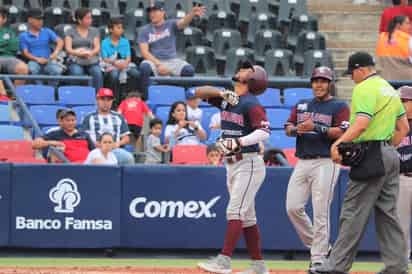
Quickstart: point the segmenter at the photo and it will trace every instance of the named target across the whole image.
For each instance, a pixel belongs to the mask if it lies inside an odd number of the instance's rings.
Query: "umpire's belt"
[[[244,159],[251,158],[252,158],[258,155],[258,153],[256,152],[253,152],[249,153],[238,153],[231,155],[224,156],[224,159],[227,164],[233,164],[240,161]]]

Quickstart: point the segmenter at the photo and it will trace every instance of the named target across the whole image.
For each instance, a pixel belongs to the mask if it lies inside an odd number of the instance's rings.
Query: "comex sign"
[[[80,230],[112,230],[112,220],[78,219],[71,217],[65,217],[62,219],[33,219],[20,216],[16,216],[16,229],[19,230]],[[72,179],[66,178],[59,181],[56,186],[49,191],[49,200],[55,204],[54,211],[55,213],[64,214],[73,213],[75,208],[80,204],[81,196],[76,183]]]

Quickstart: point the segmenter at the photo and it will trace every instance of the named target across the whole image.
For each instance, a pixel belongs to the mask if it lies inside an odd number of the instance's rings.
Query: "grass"
[[[0,267],[11,267],[15,266],[24,267],[33,267],[37,266],[42,267],[71,267],[76,266],[81,267],[106,266],[119,267],[126,266],[149,267],[195,267],[199,259],[119,259],[115,258],[111,259],[69,258],[0,258]],[[306,270],[308,266],[308,261],[268,261],[266,261],[269,268],[283,270]],[[354,264],[352,271],[366,271],[375,272],[381,269],[383,265],[380,263],[360,262]],[[249,265],[249,260],[233,260],[233,268],[243,268]]]

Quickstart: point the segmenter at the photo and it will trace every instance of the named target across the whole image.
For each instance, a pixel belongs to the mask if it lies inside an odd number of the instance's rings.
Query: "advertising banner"
[[[9,243],[9,238],[10,216],[10,196],[11,176],[11,172],[12,164],[0,164],[0,214],[1,218],[0,233],[0,246],[7,246]]]

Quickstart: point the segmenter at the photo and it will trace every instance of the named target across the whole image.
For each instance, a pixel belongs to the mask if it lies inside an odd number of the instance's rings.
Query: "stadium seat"
[[[70,107],[78,105],[95,105],[96,101],[96,93],[94,87],[84,86],[62,86],[58,88],[58,93],[59,103],[63,105],[70,106]]]
[[[24,133],[23,128],[19,126],[9,125],[0,125],[0,140],[23,140],[24,138]]]
[[[10,124],[12,121],[10,111],[10,109],[8,105],[0,105],[0,124]]]
[[[225,61],[227,52],[229,49],[238,48],[241,46],[241,35],[239,31],[231,29],[219,29],[214,32],[214,36],[212,44],[212,46],[215,51],[216,59],[219,60]]]
[[[150,5],[150,1],[152,0],[127,0],[126,3],[126,10],[132,10],[141,9],[145,11],[145,9]]]
[[[182,87],[175,86],[159,85],[150,85],[148,91],[148,98],[150,105],[172,105],[174,102],[179,101],[185,101],[185,89]]]
[[[255,57],[256,61],[261,63],[265,63],[265,53],[269,50],[273,49],[282,48],[282,35],[279,31],[275,31],[271,30],[267,29],[269,30],[261,30],[257,32],[253,32],[255,33],[254,41],[255,41],[254,45]]]
[[[274,49],[266,52],[265,57],[265,69],[267,72],[269,76],[291,76],[294,74],[292,70],[292,62],[293,54],[290,50],[278,49]]]
[[[17,94],[26,104],[31,105],[51,105],[56,104],[55,97],[55,90],[53,86],[39,85],[20,85],[22,86],[17,86],[16,89]]]
[[[170,112],[170,106],[161,106],[156,108],[155,115],[158,119],[162,120],[163,124],[163,129],[165,129],[167,120],[168,120],[169,110]]]
[[[68,31],[73,28],[73,25],[69,24],[60,24],[56,26],[55,25],[54,29],[56,33],[59,37],[65,37]]]
[[[23,32],[28,31],[28,24],[23,22],[21,22],[17,23],[11,24],[11,28],[16,34],[17,35],[18,35]]]
[[[303,76],[306,77],[310,77],[315,67],[324,66],[326,66],[332,69],[334,68],[334,65],[331,52],[327,50],[310,50],[305,52],[304,57]]]
[[[41,105],[35,105],[37,106],[32,106],[30,107],[30,111],[33,117],[41,127],[44,126],[50,126],[57,125],[56,114],[57,110],[61,109],[63,107],[59,106]]]
[[[230,1],[228,0],[207,0],[205,1],[201,1],[200,0],[201,4],[205,4],[206,8],[206,16],[208,17],[212,14],[221,11],[228,13],[231,12],[230,3]],[[194,0],[193,3],[197,2],[198,1]]]
[[[211,119],[211,118],[215,113],[219,112],[219,109],[212,107],[203,107],[202,110],[203,110],[202,119],[201,123],[202,127],[208,135],[210,131],[209,126]]]
[[[190,47],[186,49],[186,61],[191,64],[194,68],[196,74],[209,75],[217,75],[217,69],[215,55],[213,48],[202,46],[197,46],[195,47]]]
[[[298,15],[295,15],[292,19],[290,26],[290,27],[287,38],[287,42],[288,46],[292,49],[295,49],[298,35],[303,31],[318,31],[318,23],[316,18],[307,14],[302,14]]]
[[[164,2],[165,4],[165,9],[169,18],[182,18],[191,10],[192,6],[192,0],[168,0]]]
[[[249,45],[254,45],[255,47],[257,43],[262,42],[260,41],[255,40],[257,32],[268,30],[266,31],[274,30],[276,27],[276,22],[275,17],[269,14],[262,13],[257,15],[252,15],[252,16],[248,25],[248,29],[247,40]],[[280,47],[280,45],[279,45],[274,48]]]
[[[297,104],[299,100],[304,99],[308,99],[313,98],[313,93],[312,89],[308,88],[286,88],[288,89],[284,89],[284,105],[289,107],[293,107]]]
[[[248,23],[249,22],[251,17],[255,16],[262,13],[267,14],[269,13],[269,8],[268,1],[266,0],[243,0],[240,6],[239,15],[239,21]]]
[[[280,90],[275,88],[267,88],[265,92],[257,97],[262,106],[266,108],[267,107],[278,107],[282,106],[280,98]]]
[[[46,27],[53,28],[58,25],[61,24],[67,24],[72,22],[71,15],[72,17],[72,12],[70,8],[65,8],[64,5],[64,0],[52,0],[50,7],[47,7],[44,12],[45,13],[44,24]],[[59,36],[63,39],[65,37]]]
[[[77,123],[77,124],[81,124],[82,123],[85,116],[90,113],[96,111],[96,106],[76,106],[78,107],[73,107],[73,111],[76,113]]]
[[[304,53],[309,50],[322,50],[326,49],[326,45],[325,38],[322,34],[318,32],[308,31],[304,31],[299,34],[297,41],[294,58],[294,63],[297,64],[303,65],[304,61]]]
[[[294,167],[296,164],[298,160],[298,159],[295,155],[296,149],[294,148],[284,148],[282,150],[286,156],[287,159],[290,165]]]
[[[26,22],[27,10],[23,8],[19,8],[13,5],[11,5],[8,9],[9,14],[8,17],[8,24],[12,24]]]
[[[215,144],[217,140],[221,137],[221,130],[219,129],[213,129],[209,131],[208,138],[206,142],[204,142],[208,145],[213,144]]]
[[[279,12],[278,21],[281,23],[289,23],[291,19],[294,15],[299,15],[307,12],[306,1],[307,0],[280,0],[279,7]]]
[[[278,108],[267,108],[266,111],[267,117],[270,123],[270,128],[273,129],[283,129],[284,125],[287,121],[290,115],[290,110],[286,109]]]
[[[182,164],[203,165],[208,163],[206,152],[207,146],[203,145],[177,145],[173,147],[172,152],[173,157],[172,162],[172,164]]]
[[[289,148],[295,148],[296,144],[296,138],[287,136],[284,131],[285,130],[272,130],[269,139],[269,143],[271,147],[282,149]]]
[[[5,159],[11,158],[11,156],[25,157],[30,158],[34,157],[34,150],[33,152],[31,141],[0,141],[0,160]]]
[[[135,9],[127,10],[124,17],[125,27],[124,36],[130,41],[136,42],[137,34],[138,33],[137,29],[147,23],[147,15],[146,11],[142,8],[137,8]]]
[[[215,32],[216,30],[225,29],[231,29],[233,30],[237,28],[236,22],[238,22],[234,13],[230,12],[219,11],[219,12],[212,13],[208,18],[207,26],[206,27],[206,38],[208,42],[212,43],[214,38]]]
[[[96,7],[94,8],[90,8],[92,16],[92,23],[93,27],[100,28],[101,26],[105,26],[110,19],[110,15],[106,9]]]
[[[202,39],[203,33],[200,29],[191,27],[188,27],[181,31],[176,34],[176,44],[177,54],[181,57],[185,55],[185,50],[189,47],[194,46],[198,46],[202,45]]]
[[[239,68],[242,62],[247,61],[251,62],[253,64],[255,60],[254,55],[254,51],[248,48],[231,48],[231,49],[227,51],[226,56],[225,70],[224,75],[227,76],[233,76]]]

